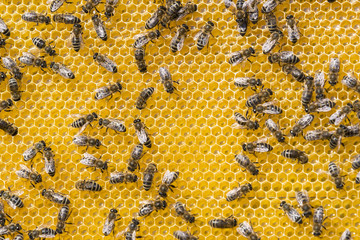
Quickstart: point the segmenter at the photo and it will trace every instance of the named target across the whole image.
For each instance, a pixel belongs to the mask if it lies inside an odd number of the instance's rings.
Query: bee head
[[[111,213],[118,213],[118,210],[117,210],[113,208],[113,209],[110,210]]]
[[[89,12],[86,7],[87,6],[83,6],[82,9],[85,13],[89,13]]]
[[[102,145],[100,140],[98,139],[96,139],[95,142],[95,147],[98,148]]]
[[[46,189],[43,189],[41,192],[41,194],[43,197],[46,193],[47,192]]]
[[[248,184],[247,185],[250,190],[253,190],[252,186],[250,183]]]
[[[290,15],[286,16],[286,20],[287,18],[288,20],[294,18],[294,16],[293,15]]]
[[[189,27],[185,24],[182,24],[182,27],[187,31],[189,31]]]
[[[155,33],[157,38],[161,37],[159,36],[161,35],[159,30],[156,30]]]
[[[135,124],[141,122],[141,120],[140,119],[136,119],[132,122]]]
[[[251,53],[252,54],[256,53],[255,52],[255,50],[251,47],[250,46],[249,50]]]
[[[256,131],[259,127],[259,124],[257,120],[255,120],[254,123],[254,128]]]
[[[98,57],[99,53],[94,53],[93,58],[94,59],[96,59]]]
[[[13,106],[13,101],[10,99],[8,99],[6,100],[9,106]]]
[[[197,11],[197,5],[195,4],[193,4],[193,8],[194,12]]]
[[[21,225],[17,223],[15,226],[15,230],[18,231],[22,230],[22,229]]]
[[[100,118],[98,123],[99,123],[100,126],[102,126],[103,122],[103,118]]]
[[[0,193],[0,197],[3,196],[3,195],[5,191],[3,190],[1,190]]]
[[[166,11],[166,8],[163,6],[161,6],[157,9],[164,11]]]
[[[214,23],[211,21],[206,22],[211,26],[214,26]]]
[[[256,85],[259,86],[263,85],[262,84],[262,80],[261,79],[257,79],[256,81]]]
[[[120,82],[117,82],[116,85],[120,91],[121,89],[122,91],[122,86]]]
[[[47,64],[46,61],[42,61],[40,66],[42,67],[40,68],[47,68]]]

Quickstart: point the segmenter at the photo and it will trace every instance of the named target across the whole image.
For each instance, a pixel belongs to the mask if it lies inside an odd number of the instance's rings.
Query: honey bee
[[[316,73],[315,76],[314,83],[315,87],[316,99],[324,99],[325,97],[324,91],[325,77],[323,72],[319,72],[321,73]]]
[[[51,148],[49,147],[45,147],[43,152],[43,156],[45,168],[45,172],[49,174],[52,178],[55,175],[56,171],[54,156],[55,156]]]
[[[281,64],[279,63],[290,64],[295,64],[299,62],[301,60],[291,51],[281,51],[283,52],[274,53],[270,53],[268,59],[270,63],[276,63]]]
[[[145,51],[144,47],[139,48],[135,49],[135,57],[136,63],[138,67],[138,70],[142,73],[148,72],[147,71],[147,67],[145,59],[144,60],[145,55]]]
[[[42,151],[46,146],[46,143],[44,141],[40,141],[36,143],[33,146],[28,149],[23,153],[23,157],[24,161],[28,161],[33,159],[36,155],[37,153]]]
[[[147,167],[144,172],[143,181],[143,186],[145,190],[145,191],[149,191],[150,189],[151,188],[155,173],[158,171],[157,168],[156,164],[152,163],[149,163]]]
[[[178,21],[182,19],[188,15],[193,13],[197,11],[197,6],[196,4],[191,2],[192,1],[189,1],[185,4],[186,5],[182,7],[178,10],[177,14],[178,16],[176,20]]]
[[[102,171],[107,171],[108,167],[108,160],[104,161],[103,161],[98,158],[97,158],[90,154],[86,153],[84,153],[82,158],[80,159],[80,163],[88,167],[92,167],[95,169],[93,170],[99,169]]]
[[[102,188],[96,181],[92,180],[88,180],[84,179],[86,180],[81,180],[76,182],[75,184],[75,188],[78,190],[83,191],[92,191],[97,192],[102,190]]]
[[[79,18],[71,14],[54,14],[53,17],[53,21],[58,23],[71,24],[73,25],[76,24],[80,23],[82,21]]]
[[[346,86],[349,88],[350,88],[359,93],[360,93],[360,84],[356,77],[355,77],[353,73],[349,73],[345,76],[344,76],[341,82]]]
[[[10,109],[14,104],[12,100],[11,99],[7,99],[7,100],[0,101],[0,112],[4,110],[5,112],[9,112],[11,111]]]
[[[96,6],[102,1],[100,0],[86,0],[86,4],[82,6],[82,9],[84,13],[89,13],[92,12],[90,11],[94,9],[98,12],[96,8]]]
[[[313,221],[313,235],[316,236],[320,236],[322,233],[322,228],[327,229],[323,226],[323,222],[328,218],[326,216],[324,219],[324,209],[321,205],[320,207],[316,208],[314,212]]]
[[[233,4],[230,10],[235,17],[236,22],[237,24],[237,28],[241,36],[245,36],[248,26],[248,13],[242,8],[235,7],[237,6]]]
[[[167,93],[172,94],[176,89],[173,84],[174,82],[178,84],[180,83],[176,81],[173,81],[170,73],[168,69],[164,67],[160,67],[159,72],[162,84],[163,84],[165,89]]]
[[[267,119],[265,123],[266,126],[275,137],[276,138],[278,142],[284,142],[285,140],[285,139],[284,135],[280,129],[280,127],[271,119]]]
[[[278,44],[279,44],[279,42],[283,37],[283,33],[279,30],[272,32],[270,38],[267,39],[267,40],[262,47],[263,54],[267,54],[271,52],[274,47]]]
[[[22,19],[25,21],[37,23],[37,26],[40,23],[50,24],[51,22],[51,21],[50,17],[43,14],[38,13],[34,12],[27,12],[22,15]]]
[[[299,205],[303,212],[303,216],[307,218],[311,216],[312,215],[312,211],[311,210],[312,206],[310,204],[310,200],[307,191],[298,191],[300,192],[296,192],[296,199]]]
[[[174,191],[171,189],[176,187],[175,186],[171,184],[179,177],[179,173],[178,171],[174,172],[169,172],[171,171],[167,170],[164,175],[162,181],[162,183],[159,187],[159,195],[162,197],[167,197],[167,193],[169,189],[172,191]]]
[[[82,28],[81,24],[77,23],[73,25],[72,32],[70,37],[70,41],[73,48],[76,52],[78,52],[83,44],[82,33],[83,35]]]
[[[327,112],[331,111],[331,109],[335,107],[336,103],[327,98],[323,98],[325,99],[320,99],[310,103],[305,109],[305,110],[307,113],[316,112]]]
[[[7,121],[0,119],[0,130],[1,130],[8,134],[12,136],[16,136],[18,133],[18,128],[11,123]]]
[[[12,221],[11,216],[4,212],[4,206],[3,202],[0,202],[0,226],[4,226],[6,222],[7,222],[11,223]]]
[[[148,148],[151,148],[152,144],[151,145],[151,141],[147,132],[146,129],[147,128],[144,123],[142,123],[140,119],[135,119],[133,122],[135,128],[136,134],[140,143],[144,145]]]
[[[21,98],[21,92],[23,92],[19,90],[20,87],[17,80],[14,78],[10,78],[8,83],[11,96],[12,96],[12,100],[15,101],[19,101]]]
[[[261,139],[257,141],[246,143],[242,144],[243,151],[248,152],[251,154],[255,154],[256,152],[261,153],[265,152],[269,152],[273,150],[273,147],[269,144],[264,142],[268,139],[264,138],[266,139]]]
[[[213,36],[211,32],[213,31],[214,27],[214,23],[210,21],[209,20],[195,36],[194,38],[197,42],[196,44],[199,51],[203,49],[206,46],[208,46],[210,37],[210,35]]]
[[[262,81],[261,79],[252,78],[248,77],[238,77],[240,78],[235,78],[234,83],[235,86],[240,87],[244,90],[245,89],[248,87],[252,87],[250,88],[255,91],[258,86],[263,86]]]
[[[296,22],[294,17],[293,15],[290,15],[286,16],[286,22],[288,26],[288,36],[290,41],[294,44],[300,39],[300,36],[301,34],[297,25],[299,23],[297,22]]]
[[[108,38],[104,22],[100,19],[99,15],[95,14],[91,18],[97,35],[101,40],[106,41]]]
[[[273,104],[273,102],[268,102],[266,103],[257,105],[253,108],[253,112],[257,114],[255,115],[262,114],[272,114],[270,115],[276,114],[280,114],[282,113],[282,109],[279,107]]]
[[[94,53],[93,58],[97,63],[108,71],[113,73],[117,73],[117,67],[115,63],[107,57],[105,55],[98,53]]]
[[[301,224],[303,223],[302,218],[299,212],[293,207],[289,204],[284,201],[283,200],[280,204],[280,206],[282,209],[286,214],[291,221],[295,223]]]
[[[336,132],[334,131],[321,130],[317,129],[319,130],[308,131],[303,138],[307,141],[326,140],[330,140],[331,136]]]
[[[234,116],[236,123],[235,122],[232,126],[236,128],[252,130],[257,130],[259,127],[258,121],[257,120],[253,121],[237,112],[235,112]]]
[[[153,211],[164,210],[167,206],[167,204],[165,200],[160,200],[160,198],[156,198],[155,200],[149,201],[141,201],[142,206],[139,211],[138,215],[141,217],[145,217],[150,215]]]
[[[131,154],[131,158],[128,161],[128,170],[132,172],[133,172],[137,169],[140,169],[139,161],[145,153],[143,153],[143,145],[141,144],[137,144],[132,150]]]
[[[110,96],[110,97],[109,101],[111,99],[113,94],[117,92],[121,92],[122,88],[122,86],[120,82],[116,82],[115,84],[110,84],[107,86],[105,86],[95,90],[95,94],[94,98],[95,100],[99,100],[104,99]]]
[[[251,46],[250,48],[242,50],[235,52],[230,55],[229,64],[235,65],[239,64],[245,60],[249,61],[251,64],[251,62],[248,58],[252,56],[255,56],[255,51]]]
[[[268,13],[274,11],[275,8],[280,4],[286,0],[266,0],[261,9],[261,12],[264,13]]]
[[[99,121],[99,125],[100,125],[102,129],[102,127],[106,127],[106,132],[109,129],[111,129],[115,131],[116,133],[121,132],[126,132],[126,128],[122,121],[118,120],[119,119],[107,118],[100,118]]]
[[[60,193],[55,192],[53,189],[43,189],[41,193],[42,196],[47,199],[57,204],[63,205],[67,205],[71,203],[70,202],[69,198],[64,195]]]
[[[23,208],[24,206],[24,204],[22,200],[19,196],[20,194],[21,196],[23,192],[21,191],[12,192],[9,186],[8,189],[9,190],[1,190],[0,193],[0,197],[8,203],[10,207],[11,207],[14,209],[19,208]]]
[[[183,203],[179,202],[176,202],[174,206],[175,211],[177,215],[183,218],[186,222],[190,223],[194,223],[195,221],[195,216],[188,211]]]
[[[1,57],[3,65],[3,67],[11,71],[11,73],[16,80],[21,80],[23,76],[23,73],[21,73],[20,69],[14,60],[9,57]]]
[[[346,229],[342,234],[339,240],[351,240],[352,239],[350,230],[348,229]]]
[[[46,2],[50,5],[49,7],[51,12],[55,12],[65,3],[71,3],[66,1],[68,0],[49,0]]]
[[[31,169],[22,164],[20,164],[21,169],[15,172],[21,178],[23,178],[29,180],[32,186],[35,187],[34,183],[35,184],[40,183],[42,182],[42,178],[41,174],[39,174],[35,169],[34,171],[31,165]]]
[[[257,5],[261,2],[257,0],[246,0],[243,5],[242,9],[244,9],[249,15],[249,20],[254,24],[256,24],[258,22],[259,18],[259,11]]]
[[[170,44],[170,48],[173,53],[178,52],[176,51],[181,51],[182,47],[183,49],[183,44],[187,35],[187,31],[188,33],[190,31],[189,27],[185,24],[182,24],[179,28],[175,35],[171,41]]]
[[[110,184],[124,183],[128,183],[127,182],[133,183],[137,182],[138,178],[137,175],[133,174],[134,173],[112,172],[110,175]]]
[[[338,58],[332,58],[330,59],[329,70],[329,84],[332,86],[336,85],[338,81],[338,79],[340,68],[340,62]]]
[[[303,133],[303,130],[311,124],[314,119],[314,115],[310,114],[306,114],[298,120],[294,126],[290,131],[290,135],[294,137],[298,136],[299,133]]]
[[[239,227],[237,228],[237,232],[243,236],[250,240],[260,240],[260,239],[257,235],[255,231],[254,231],[252,226],[250,222],[250,225],[247,221],[243,221],[245,222],[240,223]]]
[[[3,34],[8,37],[10,36],[10,31],[9,29],[2,18],[0,16],[0,33]]]
[[[61,63],[50,62],[50,68],[56,73],[57,73],[61,76],[68,79],[74,79],[75,77],[74,73],[71,70]]]
[[[235,159],[239,164],[239,165],[247,170],[253,175],[255,176],[259,174],[259,172],[258,168],[246,155],[238,154],[239,155],[235,155]]]
[[[283,157],[291,159],[296,159],[299,163],[304,164],[308,163],[308,157],[305,152],[300,150],[294,149],[285,149],[281,154]]]
[[[249,183],[242,185],[239,184],[239,187],[236,187],[228,192],[226,195],[226,201],[230,202],[235,200],[238,199],[245,197],[247,193],[249,193],[252,189],[253,191],[252,185]]]
[[[270,12],[265,14],[265,18],[268,30],[272,33],[272,32],[279,31],[279,27],[277,25],[277,21],[276,16],[272,13],[274,12]]]
[[[139,34],[134,37],[135,41],[133,47],[136,48],[140,48],[146,46],[150,41],[153,42],[153,40],[158,39],[160,36],[160,31],[158,30],[153,30],[155,31],[151,31],[144,34]]]
[[[311,102],[313,94],[314,88],[314,78],[308,76],[305,81],[304,88],[304,90],[302,94],[301,99],[302,104],[306,109],[308,106]]]
[[[85,149],[87,150],[89,146],[94,147],[98,149],[102,144],[100,140],[86,135],[76,135],[73,140],[74,144],[75,144],[79,146],[84,146],[88,147]]]
[[[283,65],[282,69],[285,74],[291,74],[294,80],[295,79],[297,81],[303,83],[306,78],[306,76],[301,70],[294,66],[289,64],[284,64],[286,65]]]
[[[119,1],[120,0],[106,0],[105,6],[105,10],[104,14],[107,18],[108,19],[113,16],[114,16],[115,8],[116,8]]]
[[[43,68],[47,68],[47,64],[45,60],[44,61],[42,57],[37,58],[32,54],[28,52],[23,52],[22,55],[18,59],[20,62],[26,65],[40,67],[44,72]]]
[[[360,168],[360,154],[356,155],[355,155],[352,162],[352,166],[353,170],[356,170]]]
[[[338,110],[329,117],[329,123],[337,125],[338,125],[346,118],[350,123],[350,120],[347,115],[352,112],[353,108],[352,104],[350,103],[349,103],[343,107],[342,108]]]
[[[105,221],[102,232],[106,236],[110,235],[113,231],[115,227],[115,222],[120,220],[121,218],[119,214],[118,215],[118,210],[114,209],[110,209],[110,211]]]
[[[56,51],[54,49],[55,46],[51,46],[50,44],[54,42],[50,42],[47,46],[46,41],[39,37],[35,37],[31,39],[33,40],[32,41],[35,46],[40,49],[44,49],[44,50],[49,56],[53,56],[57,55]]]
[[[33,240],[37,238],[45,239],[46,238],[55,238],[56,234],[56,230],[54,230],[50,228],[44,227],[46,228],[37,228],[34,230],[32,230],[28,231],[28,235],[30,240]]]
[[[173,233],[173,234],[176,239],[181,240],[198,240],[198,237],[196,237],[193,235],[188,231],[182,231],[178,230]]]
[[[270,100],[272,95],[273,95],[273,91],[271,89],[267,88],[263,89],[260,92],[250,96],[247,100],[245,105],[247,106],[245,107],[253,107],[253,108],[260,104],[261,104]]]
[[[22,233],[20,233],[16,235],[13,239],[14,240],[24,240],[24,237]]]
[[[236,227],[237,223],[237,220],[232,216],[230,216],[227,218],[214,219],[210,220],[208,224],[213,228],[222,228],[220,229],[227,228],[231,228]]]
[[[88,125],[92,126],[91,125],[92,122],[97,120],[98,119],[98,115],[94,112],[93,113],[85,115],[86,114],[72,114],[71,117],[76,118],[76,120],[70,124],[69,123],[69,127],[77,128],[81,129],[79,131],[79,133],[83,132]]]
[[[334,182],[337,189],[343,189],[343,188],[345,184],[343,180],[345,176],[343,175],[342,177],[340,174],[340,169],[334,162],[330,162],[328,167],[329,173],[329,174],[332,178]]]
[[[70,208],[66,205],[62,207],[59,212],[58,215],[56,227],[56,233],[58,234],[62,234],[65,230],[66,223],[67,224],[71,224],[67,222],[66,222],[69,217],[71,214]]]
[[[9,223],[11,224],[0,227],[0,236],[6,235],[13,234],[17,232],[19,233],[22,229],[21,225],[17,223]]]
[[[144,88],[141,92],[139,96],[136,101],[135,105],[137,109],[141,110],[145,108],[147,104],[147,101],[152,95],[155,90],[155,88],[151,87],[149,88]]]

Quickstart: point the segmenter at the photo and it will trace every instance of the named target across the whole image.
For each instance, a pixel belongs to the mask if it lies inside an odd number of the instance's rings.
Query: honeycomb
[[[250,89],[242,90],[234,86],[234,77],[254,76],[264,79],[264,85],[274,90],[276,100],[284,111],[282,115],[273,117],[287,132],[304,113],[300,99],[303,86],[284,74],[278,65],[269,63],[260,48],[270,35],[262,18],[256,25],[251,24],[245,37],[240,37],[233,17],[221,0],[196,1],[199,10],[179,22],[186,22],[191,30],[182,50],[175,54],[171,53],[169,45],[174,32],[164,29],[160,38],[147,47],[145,58],[148,64],[148,73],[140,74],[134,61],[132,45],[134,36],[145,31],[145,22],[158,7],[153,1],[120,1],[114,16],[106,24],[110,38],[105,42],[97,38],[89,15],[81,14],[82,1],[64,5],[58,12],[72,12],[84,22],[84,47],[77,53],[67,46],[72,26],[61,24],[46,25],[24,22],[20,16],[27,11],[49,12],[46,0],[3,0],[0,4],[0,14],[11,30],[10,44],[0,50],[1,56],[19,57],[25,51],[36,52],[30,39],[37,36],[55,41],[58,54],[53,60],[63,63],[75,72],[76,78],[71,81],[49,71],[43,72],[35,67],[25,67],[21,86],[22,98],[11,112],[0,112],[0,118],[7,119],[19,126],[19,133],[15,138],[1,133],[0,185],[2,189],[23,190],[25,208],[14,211],[5,204],[5,210],[28,231],[42,225],[54,228],[59,207],[39,195],[42,186],[31,187],[29,183],[18,178],[15,172],[23,164],[22,153],[35,142],[43,139],[50,144],[55,154],[57,173],[52,179],[44,171],[40,155],[33,160],[34,168],[43,175],[43,187],[52,188],[70,196],[73,211],[67,227],[68,233],[61,235],[59,239],[107,239],[101,234],[103,224],[110,208],[117,207],[122,218],[115,226],[117,234],[126,228],[134,214],[139,211],[139,201],[154,198],[165,170],[180,171],[175,190],[168,198],[170,205],[180,200],[198,217],[194,225],[187,224],[170,209],[154,212],[151,216],[141,220],[140,234],[147,239],[173,239],[174,230],[189,230],[201,239],[244,239],[233,229],[213,229],[207,224],[210,219],[234,215],[240,222],[249,220],[262,239],[316,239],[312,235],[312,221],[306,220],[301,226],[291,223],[279,208],[282,199],[296,206],[295,191],[305,190],[309,192],[312,207],[324,206],[327,217],[322,239],[338,239],[346,228],[356,234],[355,239],[359,239],[360,211],[359,187],[354,182],[356,172],[351,170],[350,157],[360,151],[358,138],[347,138],[339,151],[331,151],[325,142],[307,142],[301,137],[287,138],[287,144],[279,144],[268,130],[247,131],[232,128],[234,111],[245,114],[245,100],[253,93]],[[284,2],[275,11],[279,26],[285,26],[285,16],[290,13],[294,14],[302,33],[301,39],[293,46],[286,36],[280,43],[287,43],[281,50],[292,50],[302,60],[297,66],[309,75],[321,70],[327,73],[330,57],[338,56],[341,61],[340,80],[348,71],[360,72],[359,53],[360,2],[355,0],[334,2],[297,0]],[[112,185],[108,183],[109,173],[86,169],[79,161],[86,148],[73,145],[72,139],[78,130],[67,127],[72,121],[71,114],[97,112],[100,116],[123,119],[128,131],[118,135],[110,129],[87,128],[86,133],[100,138],[104,146],[97,150],[89,147],[88,152],[109,161],[111,171],[125,171],[132,147],[138,143],[132,123],[138,115],[149,128],[153,145],[140,161],[141,173],[149,162],[155,162],[158,167],[154,185],[149,193],[141,189],[141,182]],[[241,144],[264,137],[275,149],[271,152],[248,157],[259,163],[261,174],[255,177],[241,169],[234,159],[234,155],[242,152]],[[326,94],[337,102],[336,109],[358,98],[357,94],[339,83]],[[193,36],[209,19],[216,25],[208,47],[198,52]],[[179,80],[178,92],[169,97],[159,80],[158,70],[160,66],[168,66],[174,80]],[[125,88],[109,100],[95,101],[93,90],[119,80]],[[232,66],[227,62],[229,53],[243,49],[253,45],[258,56],[243,64]],[[340,165],[346,175],[345,188],[338,191],[326,173],[330,160]],[[250,181],[255,189],[240,201],[226,202],[225,195],[230,189]],[[112,74],[97,65],[92,58],[94,50],[106,54],[118,64],[118,73]],[[75,188],[75,182],[86,178],[95,179],[105,188],[101,193],[78,192]],[[281,152],[288,148],[297,148],[309,154],[309,164],[302,165],[281,156]],[[145,109],[140,112],[133,105],[141,90],[146,87],[156,87],[155,92]],[[318,114],[308,130],[326,127],[331,112]],[[10,98],[6,80],[0,84],[2,100]],[[352,113],[350,117],[353,124],[358,120]],[[259,118],[261,127],[267,118]],[[101,3],[98,11],[103,12],[104,7]],[[280,50],[278,45],[272,52]],[[53,59],[46,56],[48,63]]]

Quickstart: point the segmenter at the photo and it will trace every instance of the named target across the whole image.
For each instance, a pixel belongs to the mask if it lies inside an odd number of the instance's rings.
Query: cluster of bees
[[[283,72],[304,85],[301,101],[306,113],[291,129],[289,135],[295,137],[302,135],[307,141],[324,140],[329,141],[329,147],[333,149],[342,146],[342,138],[360,136],[360,125],[347,125],[340,124],[354,111],[360,119],[360,101],[357,100],[342,107],[329,117],[329,123],[339,126],[335,131],[320,129],[308,131],[304,136],[303,132],[314,120],[314,113],[331,111],[335,106],[335,102],[326,97],[325,74],[321,72],[316,73],[314,77],[307,75],[295,65],[301,61],[292,51],[271,52],[285,35],[278,26],[274,12],[277,6],[286,0],[266,0],[261,8],[270,36],[262,47],[263,54],[267,54],[269,63],[280,65]],[[145,50],[148,43],[161,37],[160,27],[172,29],[171,22],[177,22],[197,11],[197,4],[189,2],[183,5],[180,1],[167,0],[164,5],[160,5],[144,25],[147,32],[137,35],[133,45],[135,58],[138,69],[142,74],[148,71],[145,59]],[[75,75],[68,67],[61,63],[51,61],[49,65],[42,55],[38,57],[29,52],[23,52],[17,61],[9,57],[1,57],[2,65],[10,74],[8,84],[12,99],[0,101],[0,111],[10,111],[14,104],[21,99],[20,83],[23,77],[22,67],[33,66],[43,71],[49,67],[52,71],[67,79],[74,79]],[[258,115],[280,115],[284,111],[272,99],[275,93],[269,88],[264,88],[263,80],[252,77],[235,78],[234,84],[241,89],[250,88],[256,92],[248,98],[245,105],[248,109],[245,116],[238,112],[234,113],[235,123],[233,127],[250,130],[257,130],[260,126],[258,121],[249,118],[249,110]],[[141,237],[137,234],[141,223],[136,217],[146,217],[154,212],[166,209],[168,205],[166,198],[175,186],[173,184],[179,177],[180,172],[167,170],[164,174],[156,196],[153,200],[142,201],[137,216],[133,218],[126,229],[116,236],[124,235],[126,240],[134,240]],[[72,115],[75,120],[68,126],[79,130],[78,134],[73,137],[73,143],[79,146],[100,148],[102,144],[100,140],[82,133],[88,127],[97,122],[99,127],[113,130],[116,134],[126,132],[126,127],[120,119],[102,118],[94,113]],[[146,125],[137,117],[133,123],[139,143],[133,147],[126,172],[110,172],[109,184],[136,183],[139,177],[134,172],[140,169],[139,161],[145,155],[144,146],[151,149],[152,145]],[[290,203],[282,201],[279,206],[292,222],[301,224],[304,218],[313,217],[313,236],[320,236],[324,227],[323,223],[326,219],[323,206],[319,206],[313,211],[307,191],[298,191],[295,196],[302,213],[301,215]],[[72,211],[69,206],[71,202],[67,196],[52,189],[43,188],[40,193],[44,198],[61,206],[57,219],[56,229],[45,227],[27,231],[29,239],[44,238],[53,238],[57,235],[63,234]],[[40,24],[48,24],[52,22],[72,25],[71,44],[74,51],[78,52],[83,44],[81,19],[69,13],[52,15],[52,19],[43,13],[27,12],[21,16],[24,21]],[[259,20],[259,0],[239,0],[235,3],[231,0],[224,0],[225,7],[234,14],[240,36],[245,36],[250,22],[255,25]],[[40,153],[44,162],[45,172],[52,178],[56,173],[55,155],[50,146],[42,140],[29,147],[23,154],[24,162],[32,161]],[[210,220],[208,224],[214,228],[237,228],[238,233],[250,240],[260,240],[259,234],[253,230],[252,224],[246,221],[239,224],[235,217],[231,216],[227,218],[218,218]],[[96,7],[103,2],[99,0],[87,0],[82,9],[85,14],[93,13],[91,18],[97,36],[104,41],[108,40],[107,30]],[[18,234],[13,238],[19,240],[24,239],[21,225],[13,222],[0,203],[0,240],[6,235]],[[190,29],[185,23],[177,26],[176,32],[170,43],[170,48],[173,53],[180,52]],[[253,142],[246,142],[241,146],[244,153],[255,154],[273,151],[273,147],[264,139]],[[85,152],[79,162],[95,170],[108,171],[108,161]],[[209,44],[209,40],[215,25],[210,19],[195,36],[197,48],[201,50]],[[123,88],[119,81],[95,90],[94,100],[113,98],[113,94],[120,93]],[[42,182],[42,176],[31,167],[21,164],[16,174],[21,178],[28,180],[34,186]],[[15,209],[24,207],[20,192],[9,189],[0,191],[0,197]],[[257,55],[254,48],[250,47],[240,51],[232,53],[228,61],[231,65],[237,65]],[[229,202],[245,197],[253,188],[250,182],[234,188],[227,193],[225,199]],[[121,219],[117,209],[111,208],[104,224],[102,234],[107,236],[114,232],[116,222]],[[236,162],[254,176],[259,175],[259,168],[246,154],[239,154],[234,156]],[[294,44],[300,39],[301,34],[293,14],[286,17],[288,39]],[[94,61],[110,73],[117,73],[118,69],[116,63],[103,54],[95,52],[93,56]],[[170,94],[175,93],[176,89],[170,71],[165,67],[160,67],[159,75],[165,91]],[[143,173],[143,189],[148,192],[152,187],[157,167],[155,163],[149,163]],[[285,143],[286,137],[278,123],[268,117],[264,125],[280,143]],[[104,188],[94,180],[84,179],[75,183],[75,188],[81,191],[99,192]],[[286,158],[293,159],[302,164],[308,163],[309,159],[305,152],[297,149],[286,149],[280,154]],[[329,174],[338,189],[344,188],[344,177],[335,162],[329,162]],[[55,46],[40,37],[35,37],[31,40],[35,46],[51,57],[56,56]],[[135,108],[141,111],[146,108],[148,99],[153,95],[155,87],[148,87],[141,91],[135,103]],[[340,59],[332,58],[329,65],[329,84],[333,86],[337,85],[340,69]],[[176,213],[188,223],[195,223],[195,218],[181,201],[172,205]],[[341,81],[345,86],[360,93],[360,83],[353,74],[348,74]],[[0,119],[0,129],[12,136],[18,135],[18,128],[10,122]],[[119,0],[106,0],[104,16],[109,19],[114,15]],[[0,17],[0,32],[5,38],[0,37],[0,47],[6,47],[6,40],[10,35],[10,30]],[[175,238],[181,240],[194,240],[198,238],[188,231],[177,231],[173,233]],[[54,13],[67,2],[63,0],[52,0],[49,6],[50,12]],[[360,168],[360,154],[353,158],[352,168],[356,170]],[[351,232],[347,229],[339,239],[343,240],[351,240]],[[0,72],[0,81],[4,81],[8,78],[6,72]],[[360,184],[360,171],[355,181]]]

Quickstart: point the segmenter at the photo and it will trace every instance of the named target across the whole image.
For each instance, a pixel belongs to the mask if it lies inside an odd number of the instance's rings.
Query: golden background
[[[109,39],[105,42],[96,37],[90,14],[81,14],[81,7],[86,1],[77,1],[59,8],[58,13],[72,12],[83,20],[85,46],[77,53],[66,45],[71,32],[71,25],[59,24],[50,25],[29,23],[22,20],[21,15],[27,11],[49,12],[46,1],[4,0],[0,4],[0,14],[10,29],[11,36],[5,49],[0,49],[1,56],[19,57],[26,50],[40,55],[39,50],[33,48],[31,38],[38,36],[55,41],[58,55],[54,60],[68,66],[77,75],[74,80],[65,79],[49,71],[45,73],[35,67],[26,67],[21,71],[26,72],[21,84],[22,98],[11,113],[1,112],[0,117],[18,125],[20,134],[13,138],[4,134],[0,135],[1,174],[0,188],[10,187],[14,190],[23,190],[25,208],[15,211],[5,205],[6,211],[27,230],[43,224],[54,229],[59,207],[39,195],[41,187],[32,188],[29,183],[18,178],[15,172],[23,164],[22,153],[34,143],[42,139],[50,143],[56,156],[57,172],[52,179],[44,171],[40,153],[33,162],[36,169],[43,175],[43,185],[69,195],[73,212],[69,219],[68,234],[61,235],[60,239],[102,239],[102,227],[110,208],[117,207],[122,218],[116,225],[116,233],[125,229],[139,208],[139,201],[155,197],[163,174],[167,169],[180,171],[180,178],[174,183],[177,187],[168,199],[169,204],[181,201],[198,217],[195,224],[189,225],[167,208],[141,220],[141,235],[148,239],[175,239],[172,235],[175,230],[189,230],[201,239],[244,239],[233,229],[222,230],[209,228],[208,222],[211,218],[234,215],[239,221],[250,221],[262,239],[316,239],[312,235],[312,220],[304,219],[303,225],[292,224],[278,207],[283,199],[295,205],[295,191],[307,190],[311,198],[311,205],[315,207],[322,205],[329,219],[324,223],[327,229],[323,231],[323,239],[338,239],[346,228],[359,233],[360,213],[359,187],[354,184],[355,172],[351,170],[350,157],[359,151],[357,138],[345,139],[345,147],[338,152],[330,150],[326,142],[307,142],[301,137],[287,138],[287,144],[278,144],[264,127],[265,117],[260,121],[261,129],[254,131],[232,129],[234,111],[244,114],[246,97],[254,93],[249,89],[242,90],[234,86],[234,77],[253,76],[265,79],[264,86],[273,89],[275,98],[284,111],[283,115],[273,117],[288,134],[290,128],[304,112],[300,100],[303,85],[284,75],[277,64],[271,65],[261,50],[262,45],[270,35],[263,19],[249,28],[245,37],[239,36],[234,18],[221,1],[196,1],[199,10],[178,23],[186,22],[191,30],[182,50],[174,55],[170,50],[169,45],[174,32],[162,29],[163,37],[148,45],[145,58],[148,64],[148,73],[140,74],[134,61],[132,45],[134,36],[145,31],[145,23],[160,3],[155,4],[151,1],[120,1],[114,16],[106,23]],[[298,21],[303,36],[294,47],[286,37],[280,43],[288,43],[282,50],[293,50],[302,60],[297,66],[310,75],[321,69],[327,74],[330,57],[338,56],[341,61],[340,79],[349,71],[359,72],[359,51],[360,1],[342,1],[331,4],[326,1],[300,0],[278,6],[275,12],[280,27],[285,26],[285,16],[292,13]],[[140,116],[149,129],[153,146],[140,161],[141,173],[149,162],[155,162],[158,167],[155,183],[149,192],[140,189],[142,182],[110,186],[108,173],[95,172],[78,163],[85,147],[76,147],[71,140],[78,130],[67,127],[72,121],[70,114],[97,112],[100,116],[123,119],[128,131],[124,134],[87,127],[86,132],[101,139],[105,146],[98,150],[90,148],[88,152],[110,160],[110,171],[126,169],[131,150],[138,141],[132,123],[140,113],[133,105],[142,88],[156,87],[155,93]],[[262,175],[255,177],[243,171],[234,160],[234,155],[242,152],[241,143],[266,136],[275,149],[269,154],[258,154],[258,158],[250,156],[251,160],[259,162]],[[197,50],[193,37],[208,20],[214,21],[216,27],[208,49]],[[345,189],[338,191],[327,175],[318,170],[327,171],[329,161],[336,161],[347,174]],[[166,65],[172,74],[173,79],[181,83],[177,85],[179,97],[174,93],[169,100],[159,80],[158,68]],[[110,100],[94,101],[94,89],[119,80],[125,88]],[[335,99],[338,108],[358,98],[357,94],[338,83],[335,88],[330,88],[327,96]],[[254,62],[233,66],[228,63],[228,54],[252,45],[259,56],[250,58]],[[229,203],[225,199],[225,193],[239,184],[251,182],[254,190],[243,199]],[[309,155],[310,163],[302,165],[282,157],[280,153],[296,144]],[[104,189],[100,194],[80,192],[74,188],[75,182],[86,177],[99,180]],[[118,64],[118,73],[112,74],[97,65],[92,58],[93,51],[100,51]],[[307,130],[326,126],[331,113],[315,114],[316,118]],[[10,98],[6,80],[0,84],[2,100]],[[352,125],[359,121],[351,113]],[[104,4],[97,8],[103,13]],[[47,56],[48,63],[53,59]],[[280,50],[278,46],[272,52]]]

